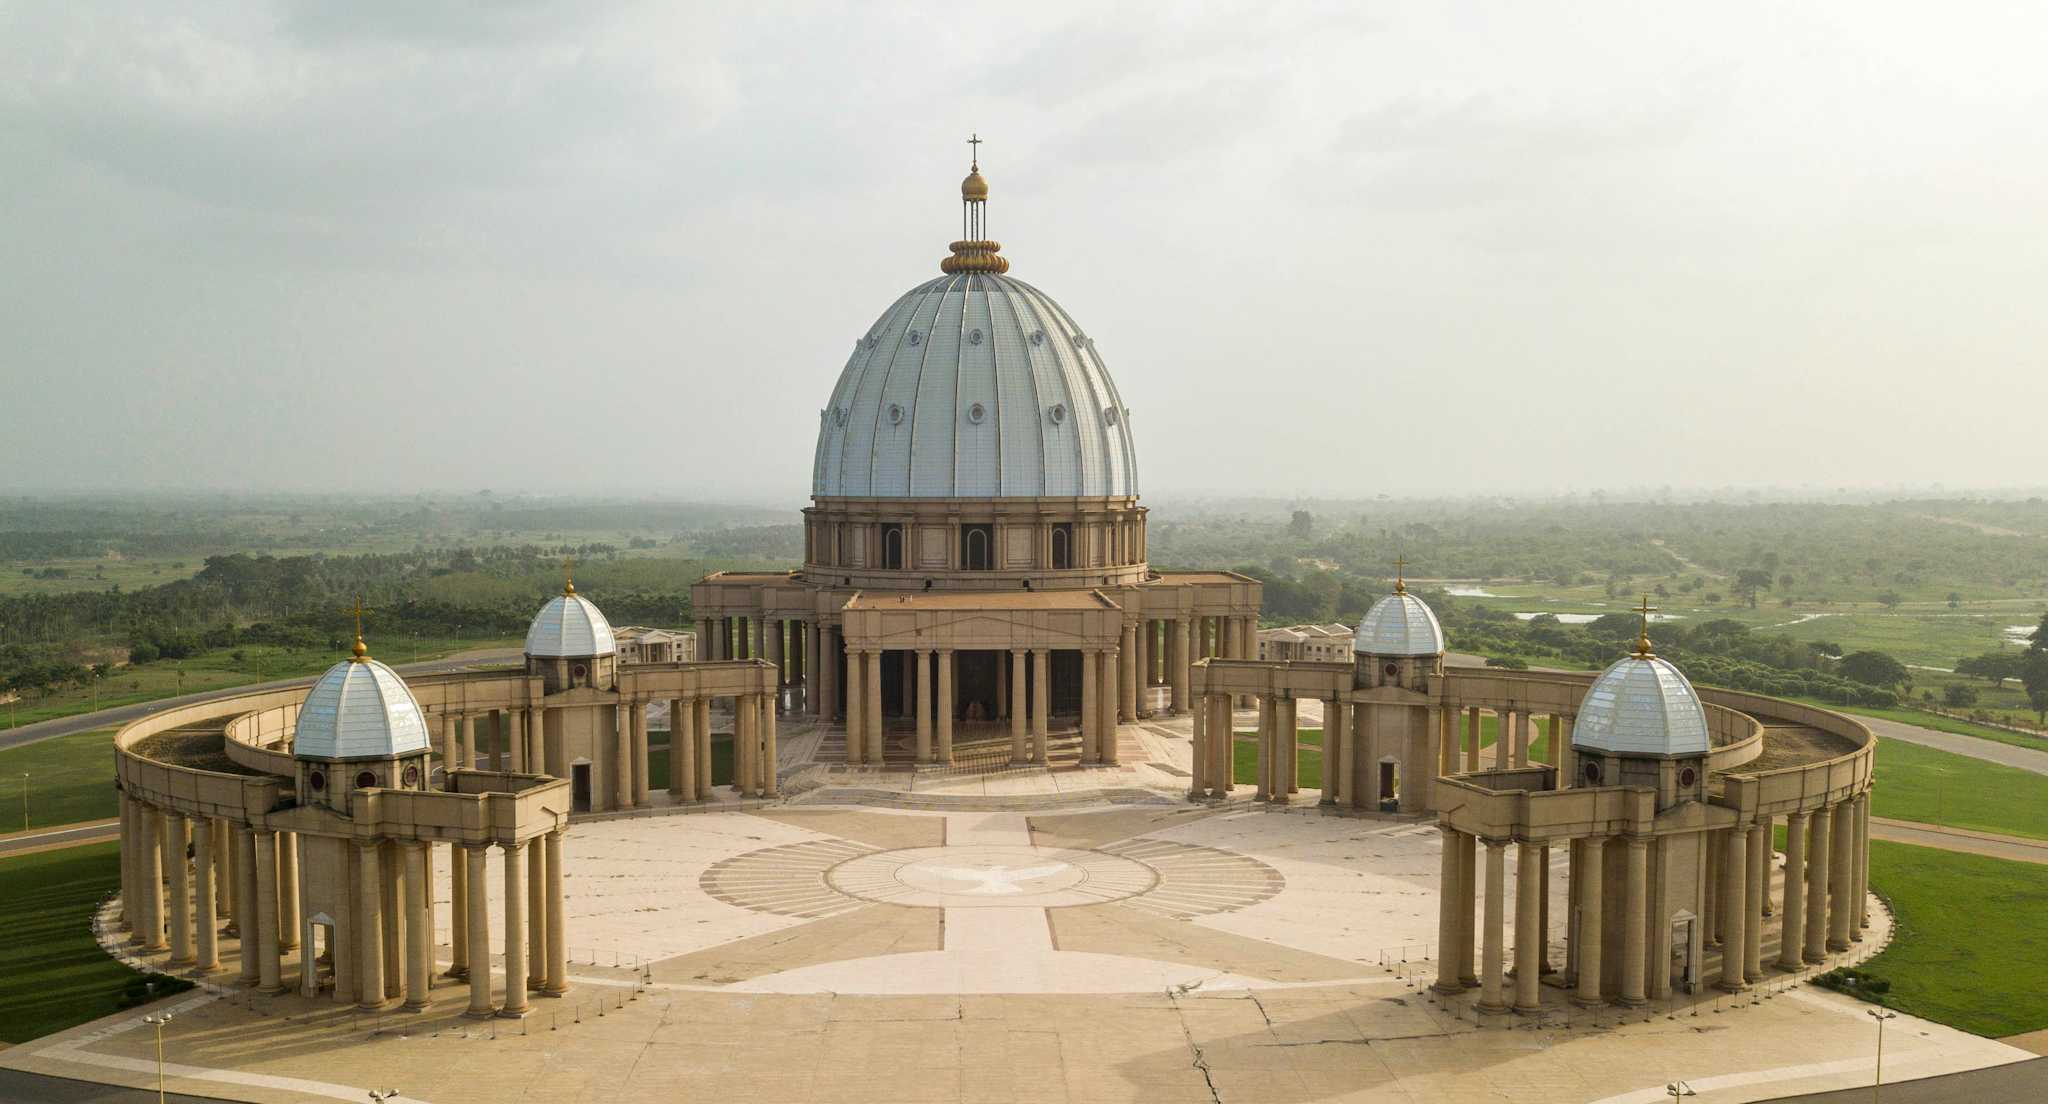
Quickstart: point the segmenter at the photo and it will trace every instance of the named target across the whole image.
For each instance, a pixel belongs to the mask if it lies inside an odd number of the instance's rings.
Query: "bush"
[[[1966,685],[1955,684],[1944,688],[1944,700],[1947,705],[1953,708],[1967,708],[1976,704],[1979,697],[1978,691],[1974,688]]]
[[[153,644],[146,642],[139,642],[130,647],[129,662],[135,665],[147,664],[155,661],[160,658],[159,649]]]

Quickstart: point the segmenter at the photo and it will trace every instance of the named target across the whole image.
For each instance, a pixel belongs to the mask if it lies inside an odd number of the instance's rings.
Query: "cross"
[[[573,557],[565,556],[563,562],[565,574],[565,594],[571,595],[575,593],[573,582]]]
[[[1658,607],[1651,606],[1648,601],[1649,595],[1644,593],[1641,605],[1634,609],[1641,614],[1641,625],[1637,647],[1637,655],[1642,656],[1649,656],[1651,652],[1651,647],[1647,632],[1650,615],[1658,611]]]
[[[367,611],[362,604],[360,593],[355,599],[352,609],[343,612],[352,612],[355,620],[355,643],[352,649],[352,654],[359,660],[367,657],[367,649],[363,641],[362,628],[362,614]]]
[[[978,170],[978,145],[985,141],[978,138],[978,131],[967,140],[971,147],[973,168]]]
[[[1405,593],[1404,569],[1407,562],[1404,557],[1398,555],[1395,563],[1397,574],[1395,593]]]

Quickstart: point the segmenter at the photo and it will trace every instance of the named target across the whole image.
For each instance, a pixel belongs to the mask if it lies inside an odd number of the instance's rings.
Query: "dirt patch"
[[[1728,772],[1735,774],[1759,773],[1820,762],[1849,754],[1857,749],[1857,744],[1851,739],[1804,726],[1766,726],[1762,753],[1754,760]]]
[[[141,740],[134,749],[140,756],[159,763],[204,771],[247,776],[257,776],[263,774],[238,764],[225,754],[225,733],[216,725],[210,728],[187,728],[158,733]]]

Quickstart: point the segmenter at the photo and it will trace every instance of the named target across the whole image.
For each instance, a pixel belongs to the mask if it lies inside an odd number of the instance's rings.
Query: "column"
[[[778,794],[777,767],[778,738],[777,733],[777,709],[779,694],[762,697],[759,729],[759,748],[760,786],[763,797],[773,797]]]
[[[613,809],[627,809],[633,807],[631,731],[634,726],[633,715],[639,707],[638,702],[624,702],[614,711],[610,735],[610,761],[606,766],[610,769],[609,790]]]
[[[1118,713],[1115,703],[1115,691],[1119,684],[1119,670],[1123,665],[1116,651],[1107,651],[1102,654],[1100,674],[1102,685],[1098,700],[1102,708],[1101,740],[1099,746],[1101,761],[1106,765],[1116,765],[1121,761],[1117,727]]]
[[[255,833],[248,827],[237,825],[233,830],[235,855],[234,862],[237,890],[235,906],[239,918],[240,958],[240,979],[252,987],[260,983],[259,945],[258,898]],[[157,946],[162,946],[160,937]]]
[[[1558,727],[1563,734],[1554,741],[1553,758],[1557,767],[1557,785],[1561,789],[1575,786],[1577,773],[1575,754],[1571,746],[1571,734],[1575,724],[1575,716],[1568,714],[1558,715]]]
[[[1648,839],[1628,838],[1625,842],[1626,847],[1624,912],[1622,918],[1624,937],[1620,1004],[1638,1006],[1645,1003],[1646,941],[1646,921],[1648,886],[1647,859]]]
[[[1049,649],[1034,649],[1032,653],[1032,668],[1031,738],[1033,762],[1041,766],[1048,765],[1049,750],[1050,683]]]
[[[714,619],[700,617],[697,621],[697,660],[702,661],[710,661],[716,658],[715,648],[713,642],[715,634],[714,629]]]
[[[1480,708],[1475,706],[1467,709],[1466,724],[1465,764],[1463,769],[1467,772],[1477,772],[1480,768],[1480,746],[1482,735],[1482,720]]]
[[[1276,759],[1275,801],[1286,805],[1294,792],[1298,792],[1299,747],[1298,700],[1290,693],[1278,700],[1274,711]]]
[[[1748,832],[1746,868],[1748,886],[1743,952],[1745,981],[1756,981],[1762,978],[1761,942],[1766,900],[1769,886],[1770,852],[1770,819],[1766,817],[1751,826]]]
[[[277,926],[276,863],[276,834],[273,830],[252,832],[252,872],[254,883],[255,941],[253,951],[256,962],[256,976],[259,991],[269,994],[282,992]],[[246,931],[241,944],[245,960],[253,953]]]
[[[441,716],[442,728],[442,763],[444,772],[451,772],[460,766],[459,736],[459,720],[452,714],[445,713]],[[451,780],[444,787],[452,791],[453,785]]]
[[[1205,695],[1199,699],[1191,720],[1190,800],[1197,800],[1206,796],[1210,783],[1211,767],[1214,757],[1209,744],[1210,738],[1207,732],[1207,719],[1210,713],[1207,699]]]
[[[1580,841],[1581,853],[1572,894],[1577,920],[1574,948],[1578,972],[1574,1002],[1584,1006],[1602,1005],[1602,987],[1603,915],[1605,904],[1603,889],[1605,837],[1596,835]]]
[[[474,769],[477,761],[476,746],[476,719],[474,715],[465,714],[461,718],[459,742],[459,764],[462,769]]]
[[[166,860],[167,890],[170,903],[171,953],[168,964],[172,967],[191,966],[196,960],[194,945],[190,867],[187,855],[190,822],[182,814],[166,814]]]
[[[879,650],[867,652],[864,667],[866,682],[863,704],[866,711],[866,761],[879,766],[885,762],[885,734],[882,717],[881,666],[884,654]]]
[[[1433,988],[1440,993],[1458,993],[1464,988],[1458,976],[1459,959],[1453,950],[1462,927],[1460,909],[1465,916],[1472,910],[1470,897],[1460,897],[1461,879],[1459,859],[1461,832],[1446,825],[1439,825],[1441,844],[1439,885],[1440,903],[1438,938],[1438,973]]]
[[[711,740],[710,699],[700,697],[692,703],[692,733],[696,742],[695,764],[696,768],[694,784],[696,788],[696,801],[709,801],[712,797],[713,760]]]
[[[1546,933],[1542,929],[1541,903],[1545,882],[1541,845],[1526,841],[1517,842],[1518,859],[1515,943],[1515,1012],[1533,1013],[1541,1011],[1539,988],[1547,943]]]
[[[280,947],[286,951],[299,948],[301,920],[298,849],[298,835],[294,832],[280,832],[278,836],[279,921]]]
[[[812,683],[817,691],[814,713],[821,723],[828,722],[841,716],[839,709],[839,695],[840,661],[843,653],[838,646],[837,633],[832,626],[821,624],[816,627],[819,656]]]
[[[1339,805],[1343,786],[1347,776],[1341,771],[1341,763],[1344,757],[1344,746],[1348,741],[1348,704],[1334,698],[1323,699],[1322,748],[1322,779],[1320,805]]]
[[[466,978],[469,973],[469,928],[468,917],[470,896],[468,886],[470,868],[463,853],[463,845],[450,843],[451,902],[450,910],[451,966],[445,976],[452,978]]]
[[[1825,961],[1828,929],[1828,890],[1830,882],[1830,832],[1832,809],[1822,808],[1811,815],[1806,892],[1806,923],[1803,956],[1807,963],[1819,963]]]
[[[504,951],[503,974],[504,1001],[497,1015],[507,1018],[519,1018],[527,1012],[528,967],[527,962],[528,944],[525,920],[528,900],[525,884],[527,861],[525,844],[516,842],[502,847],[504,868]],[[772,712],[773,705],[771,700],[765,707]]]
[[[1098,685],[1097,652],[1084,649],[1082,655],[1081,759],[1083,765],[1099,763],[1101,742],[1099,709],[1097,702]]]
[[[562,835],[560,831],[551,831],[545,835],[547,884],[546,893],[546,921],[547,958],[545,995],[558,996],[567,991],[566,960],[566,933],[564,923],[562,872]]]
[[[690,730],[695,710],[686,699],[677,698],[670,701],[669,773],[668,789],[671,795],[679,801],[690,801],[694,796],[693,774],[695,742]]]
[[[137,927],[136,920],[140,898],[135,889],[135,874],[139,850],[135,838],[134,802],[123,793],[117,800],[119,819],[120,900],[119,917],[123,931],[132,931]]]
[[[468,972],[470,1000],[465,1014],[476,1019],[493,1015],[490,978],[488,897],[486,887],[486,871],[488,844],[460,844],[466,869],[467,895],[466,919],[467,944],[475,950]]]
[[[197,942],[193,975],[206,975],[219,971],[218,928],[214,834],[211,819],[200,818],[195,821],[192,835],[195,875],[194,898],[197,908],[196,925]]]
[[[506,736],[509,747],[509,770],[515,773],[528,773],[527,760],[525,711],[517,708],[504,711],[501,715],[504,719]]]
[[[1190,620],[1185,616],[1171,620],[1171,641],[1168,670],[1172,689],[1171,697],[1173,711],[1176,715],[1188,712],[1191,669],[1191,659]]]
[[[633,795],[635,804],[640,807],[649,806],[651,797],[648,773],[649,739],[648,721],[649,701],[643,700],[635,702],[633,711],[632,752]]]
[[[931,674],[932,662],[932,652],[929,648],[914,652],[921,676],[916,679],[917,704],[916,709],[916,763],[926,766],[932,762],[933,753],[932,736],[933,695]]]
[[[1504,938],[1504,851],[1506,841],[1486,839],[1484,843],[1486,855],[1482,939],[1481,997],[1477,1006],[1481,1011],[1498,1012],[1508,1009],[1503,1000]]]
[[[1805,854],[1808,817],[1804,812],[1788,813],[1783,884],[1783,906],[1780,913],[1781,943],[1778,965],[1781,969],[1795,971],[1801,968],[1803,961],[1802,948],[1804,936],[1804,903]]]
[[[1273,734],[1276,727],[1274,718],[1275,700],[1271,695],[1263,695],[1260,700],[1255,741],[1256,753],[1255,777],[1256,781],[1255,799],[1264,803],[1273,799],[1277,768]]]
[[[940,649],[937,653],[937,755],[939,763],[950,766],[954,763],[953,742],[953,729],[955,709],[954,684],[955,655],[950,649]]]
[[[424,841],[407,841],[402,844],[404,859],[403,895],[406,912],[406,961],[404,1010],[423,1011],[429,1006],[430,998],[433,940],[430,900],[432,888],[427,872],[427,850],[431,845]]]
[[[856,651],[848,650],[845,655],[847,665],[845,726],[846,732],[846,759],[849,764],[859,764],[864,760],[865,736],[863,732],[866,714],[861,700],[861,692],[866,680],[863,673],[862,654]]]
[[[1851,871],[1852,918],[1850,928],[1852,942],[1860,942],[1862,930],[1869,926],[1867,911],[1868,846],[1870,813],[1869,806],[1869,793],[1866,789],[1854,799],[1856,814],[1856,843]]]
[[[733,695],[734,722],[733,726],[734,768],[733,791],[736,796],[744,797],[752,795],[757,778],[754,760],[757,741],[757,726],[758,710],[749,694]]]
[[[1749,909],[1748,900],[1749,877],[1746,870],[1749,847],[1748,833],[1740,828],[1732,828],[1723,833],[1722,889],[1721,893],[1723,950],[1720,988],[1729,992],[1739,992],[1746,988],[1744,959],[1746,942],[1745,925]]]
[[[358,875],[355,898],[354,928],[356,936],[356,960],[358,971],[356,991],[359,1007],[372,1010],[384,1007],[385,979],[385,952],[383,912],[381,897],[383,885],[379,841],[359,839],[356,843]]]
[[[535,838],[525,846],[528,862],[526,885],[527,970],[525,984],[528,989],[536,992],[544,989],[546,984],[547,920],[548,912],[546,895],[547,889],[546,848],[543,839]]]
[[[1847,950],[1850,944],[1849,936],[1854,924],[1855,903],[1853,899],[1856,820],[1853,800],[1846,800],[1837,804],[1832,810],[1830,875],[1829,886],[1831,897],[1826,947],[1831,951]]]
[[[1122,721],[1134,721],[1137,717],[1138,683],[1140,668],[1136,661],[1139,653],[1137,626],[1127,620],[1121,627],[1119,655],[1128,661],[1119,664],[1119,677],[1110,683],[1117,689],[1117,720]]]

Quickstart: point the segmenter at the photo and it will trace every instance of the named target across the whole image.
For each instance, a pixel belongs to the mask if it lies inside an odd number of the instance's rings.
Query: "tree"
[[[1888,654],[1871,649],[1850,654],[1840,659],[1839,670],[1841,675],[1852,680],[1872,686],[1891,687],[1907,681],[1908,673],[1902,664]]]
[[[1758,592],[1762,589],[1769,589],[1772,585],[1772,575],[1768,570],[1758,569],[1742,569],[1738,574],[1734,589],[1737,595],[1746,600],[1751,609],[1758,607]]]
[[[1982,678],[1993,683],[1995,688],[2002,689],[2005,680],[2019,677],[2024,654],[2005,651],[1994,651],[1971,657],[1960,658],[1956,663],[1954,670],[1959,675]]]
[[[2028,652],[2019,676],[2026,689],[2030,705],[2037,712],[2037,723],[2048,724],[2048,650],[2037,649]]]
[[[1945,704],[1953,708],[1967,708],[1975,705],[1979,697],[1977,690],[1970,686],[1959,684],[1951,684],[1944,689],[1943,696]]]
[[[1953,609],[1959,608],[1962,599],[1960,593],[1955,591],[1948,592],[1946,600],[1948,608]]]
[[[1314,519],[1312,513],[1306,510],[1293,510],[1289,526],[1289,534],[1297,538],[1306,539],[1313,535],[1314,527]]]
[[[2048,651],[2048,613],[2044,613],[2039,624],[2030,637],[2030,642],[2029,652],[2041,652]]]
[[[1877,601],[1889,610],[1895,610],[1903,601],[1903,597],[1895,591],[1889,590],[1877,595]]]

